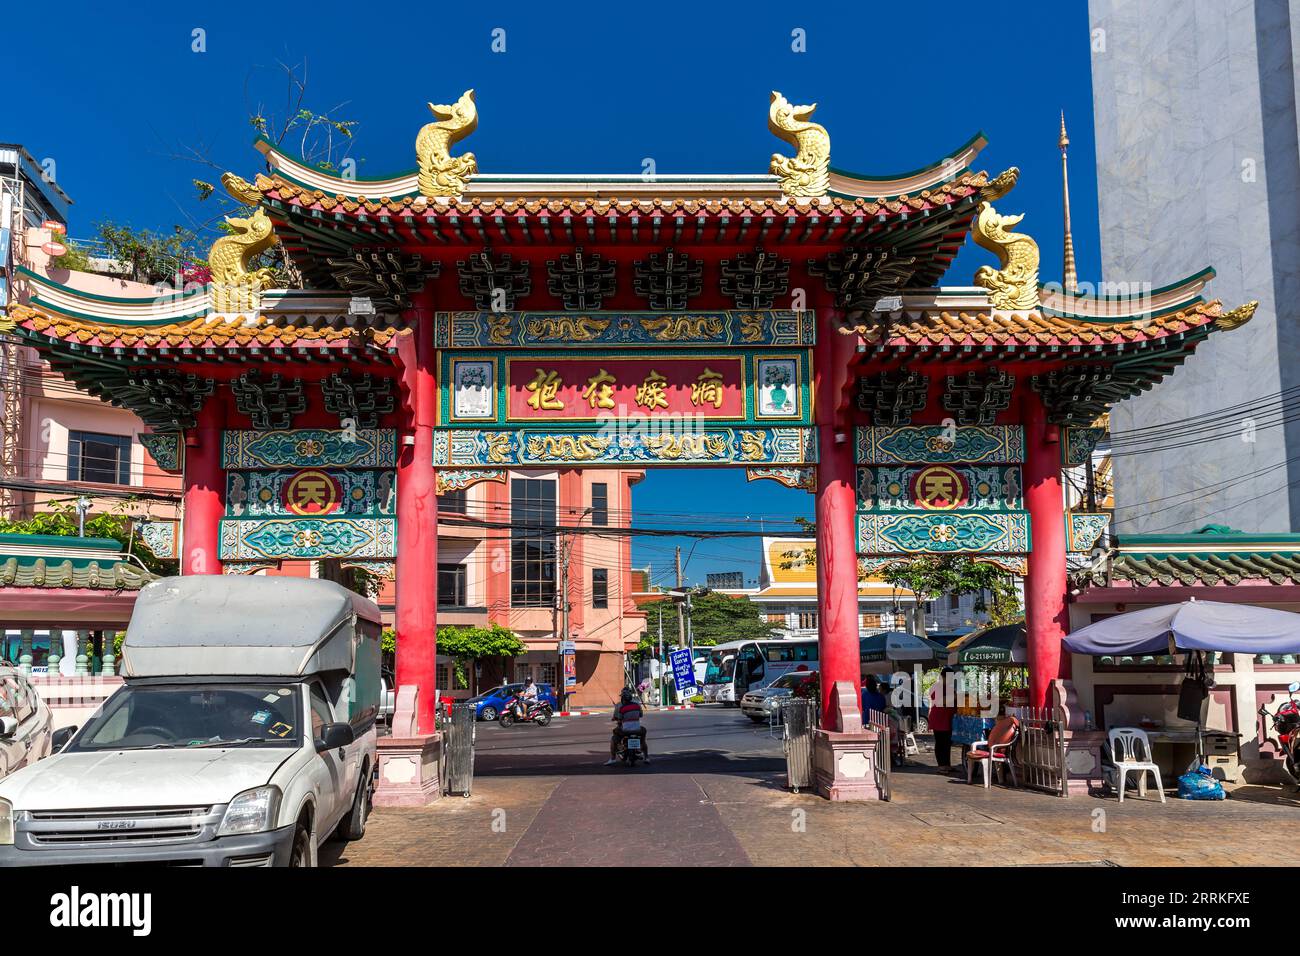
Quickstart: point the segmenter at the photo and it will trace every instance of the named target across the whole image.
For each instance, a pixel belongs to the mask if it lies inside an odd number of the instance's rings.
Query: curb
[[[554,717],[574,717],[600,715],[605,712],[599,711],[560,711],[553,714]]]
[[[679,705],[665,705],[651,708],[656,711],[671,711],[693,709],[697,705],[691,704],[683,704]]]

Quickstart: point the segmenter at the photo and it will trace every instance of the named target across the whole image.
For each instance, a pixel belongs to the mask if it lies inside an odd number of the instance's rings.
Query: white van
[[[335,584],[320,580],[228,575],[161,579],[140,591],[123,646],[123,684],[56,754],[0,780],[0,866],[132,862],[229,866],[316,865],[318,846],[332,834],[358,840],[364,832],[372,794],[380,673],[380,612],[375,604]]]

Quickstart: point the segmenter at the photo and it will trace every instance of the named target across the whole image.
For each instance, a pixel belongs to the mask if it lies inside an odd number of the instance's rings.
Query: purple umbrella
[[[1194,600],[1123,613],[1089,625],[1068,635],[1063,643],[1071,652],[1098,656],[1167,653],[1196,650],[1262,654],[1300,654],[1300,614],[1250,605]]]

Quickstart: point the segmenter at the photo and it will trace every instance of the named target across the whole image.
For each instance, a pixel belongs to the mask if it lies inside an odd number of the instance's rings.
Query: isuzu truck
[[[147,863],[217,866],[313,866],[326,838],[359,839],[364,833],[372,796],[380,688],[380,612],[374,602],[324,580],[232,575],[163,578],[140,590],[123,646],[123,686],[52,755],[0,780],[0,865]]]

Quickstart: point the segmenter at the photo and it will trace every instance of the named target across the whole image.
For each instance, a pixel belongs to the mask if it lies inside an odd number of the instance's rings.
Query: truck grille
[[[34,847],[48,847],[165,844],[192,841],[204,836],[205,829],[210,839],[220,822],[223,807],[191,806],[119,810],[85,811],[30,811],[18,825]]]

